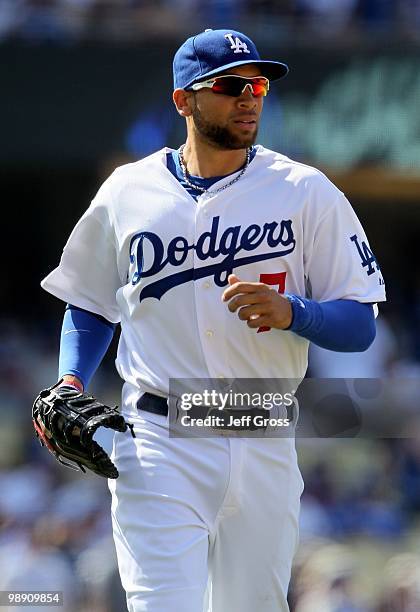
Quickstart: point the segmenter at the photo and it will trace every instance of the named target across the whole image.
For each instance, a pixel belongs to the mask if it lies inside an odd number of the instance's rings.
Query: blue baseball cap
[[[286,64],[276,61],[262,60],[253,41],[242,33],[234,30],[222,29],[214,30],[208,29],[203,32],[189,38],[183,43],[174,56],[173,65],[174,89],[185,89],[197,82],[235,67],[248,64],[259,65],[262,75],[273,81],[280,79],[287,75],[289,69]]]

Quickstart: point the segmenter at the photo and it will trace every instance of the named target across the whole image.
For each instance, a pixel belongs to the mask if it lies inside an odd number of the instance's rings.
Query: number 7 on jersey
[[[278,286],[278,293],[284,293],[285,291],[286,276],[287,272],[281,272],[277,273],[270,273],[260,274],[259,282],[261,282],[271,286]],[[266,326],[262,326],[258,328],[257,333],[263,332],[271,330],[271,327]]]

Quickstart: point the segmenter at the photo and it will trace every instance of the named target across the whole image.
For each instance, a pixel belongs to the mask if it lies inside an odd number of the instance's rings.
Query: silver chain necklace
[[[251,148],[247,148],[246,159],[245,164],[240,172],[236,177],[226,184],[217,189],[213,190],[206,189],[202,187],[191,182],[188,177],[188,173],[185,161],[183,155],[185,144],[180,147],[179,152],[179,157],[180,165],[183,176],[184,181],[192,188],[197,190],[203,193],[208,193],[209,195],[213,195],[218,193],[224,190],[232,185],[238,181],[243,175],[249,166],[251,153]]]

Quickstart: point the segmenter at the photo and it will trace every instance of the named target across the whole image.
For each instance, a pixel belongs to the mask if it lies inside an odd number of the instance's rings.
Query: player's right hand
[[[35,432],[40,441],[55,457],[58,461],[69,467],[83,471],[90,470],[99,475],[109,478],[118,478],[118,471],[106,452],[93,438],[96,431],[101,426],[124,432],[129,428],[134,436],[132,427],[117,410],[100,403],[96,398],[73,387],[62,385],[62,379],[58,383],[40,393],[35,400],[32,410],[32,416]]]

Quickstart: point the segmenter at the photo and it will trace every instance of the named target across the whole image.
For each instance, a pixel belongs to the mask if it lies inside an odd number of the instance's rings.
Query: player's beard
[[[224,127],[210,122],[205,119],[196,105],[192,113],[194,124],[197,131],[203,138],[218,148],[225,150],[234,150],[247,148],[255,144],[257,138],[258,126],[253,133],[242,136],[234,134],[230,131],[228,127]]]

